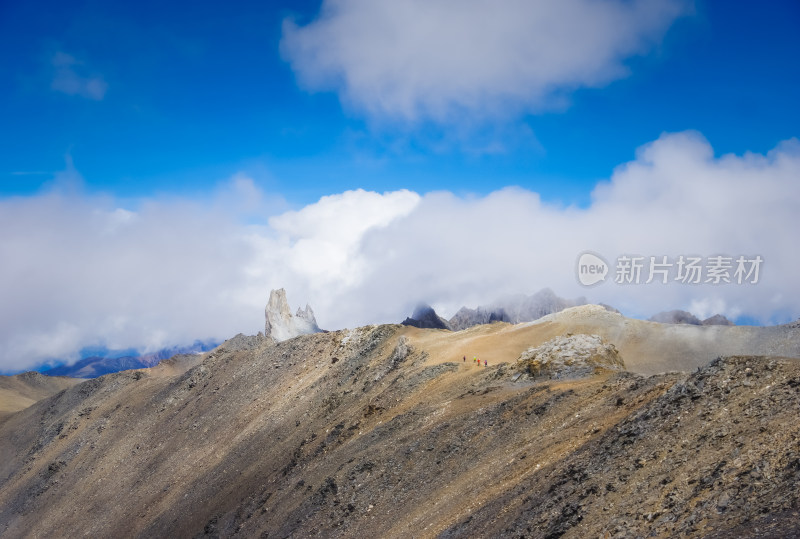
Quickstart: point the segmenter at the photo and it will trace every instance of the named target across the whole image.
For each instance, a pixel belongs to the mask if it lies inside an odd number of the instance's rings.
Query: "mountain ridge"
[[[47,376],[63,376],[75,378],[93,378],[120,371],[153,367],[163,360],[168,359],[176,355],[205,352],[219,345],[215,341],[196,341],[192,344],[187,346],[177,346],[166,348],[153,352],[140,355],[127,355],[119,357],[115,355],[105,356],[92,356],[79,360],[74,363],[61,365],[40,371]]]
[[[154,368],[121,372],[86,381],[40,401],[0,423],[0,532],[4,535],[134,535],[229,536],[233,534],[283,536],[517,536],[683,535],[697,538],[714,533],[743,534],[768,513],[783,535],[797,529],[797,492],[800,427],[792,418],[800,402],[800,331],[790,325],[770,328],[672,326],[628,319],[595,305],[571,308],[531,323],[483,325],[454,333],[389,324],[305,335],[279,342],[258,335],[233,337],[186,369],[168,373],[165,363]],[[554,379],[530,378],[522,352],[549,342],[548,355],[560,349],[553,336],[599,335],[584,342],[616,353],[627,371],[600,371]],[[792,359],[746,355],[707,360],[745,342],[757,351],[792,354]],[[646,374],[688,354],[672,373]],[[486,366],[462,360],[467,354],[489,359]],[[656,336],[659,332],[674,345],[668,350]]]

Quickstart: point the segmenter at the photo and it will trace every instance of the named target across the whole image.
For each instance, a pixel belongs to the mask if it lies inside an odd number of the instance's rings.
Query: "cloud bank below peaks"
[[[402,320],[419,301],[427,301],[448,317],[462,305],[477,306],[509,293],[532,293],[549,286],[562,296],[586,296],[590,301],[610,303],[629,315],[646,317],[667,309],[718,311],[732,318],[745,313],[764,322],[783,322],[800,316],[800,252],[795,247],[800,221],[800,142],[791,139],[765,154],[715,156],[709,143],[697,133],[666,134],[639,149],[635,160],[618,167],[607,181],[597,186],[588,208],[566,207],[543,202],[537,193],[514,186],[482,196],[459,196],[449,192],[416,193],[405,190],[380,194],[359,190],[330,195],[297,210],[286,211],[248,178],[238,175],[209,201],[162,198],[142,201],[135,207],[124,207],[112,198],[71,191],[54,191],[34,196],[0,199],[0,298],[0,371],[27,369],[46,359],[71,357],[85,346],[156,348],[210,338],[223,339],[240,332],[253,334],[263,328],[263,309],[271,288],[286,288],[291,307],[312,303],[320,326],[329,329]],[[758,284],[659,284],[620,285],[609,281],[590,289],[579,286],[574,270],[578,255],[587,249],[602,255],[612,264],[619,255],[664,256],[760,255],[764,261]]]

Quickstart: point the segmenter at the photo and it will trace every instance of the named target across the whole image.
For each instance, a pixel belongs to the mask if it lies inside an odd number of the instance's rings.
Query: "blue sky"
[[[259,331],[269,288],[286,287],[292,305],[311,303],[323,328],[402,320],[418,301],[428,301],[448,317],[462,305],[485,304],[502,295],[552,287],[559,295],[612,303],[629,316],[644,317],[673,307],[760,323],[780,323],[800,317],[800,285],[794,277],[800,258],[794,249],[800,201],[800,61],[800,3],[786,0],[765,3],[675,0],[564,0],[555,4],[515,0],[328,0],[324,2],[62,2],[9,0],[0,5],[0,267],[0,371],[75,356],[84,346],[149,349]],[[612,260],[623,254],[764,256],[764,273],[758,286],[578,286],[573,271],[575,258],[586,249]]]
[[[335,92],[300,89],[290,65],[281,56],[282,23],[288,16],[303,24],[315,19],[320,2],[269,3],[55,2],[4,2],[0,15],[1,71],[0,102],[4,126],[0,133],[0,194],[32,194],[52,179],[53,173],[64,168],[64,155],[69,152],[89,189],[136,197],[158,192],[196,195],[236,172],[246,171],[294,204],[307,204],[322,195],[359,187],[381,191],[408,188],[423,192],[439,189],[483,193],[511,184],[534,189],[549,199],[585,204],[596,181],[609,175],[615,166],[632,158],[635,148],[667,132],[695,129],[705,135],[718,153],[764,152],[797,133],[800,109],[796,104],[800,65],[792,56],[800,47],[800,6],[794,1],[771,2],[756,8],[748,2],[701,2],[670,25],[662,41],[645,54],[623,59],[630,73],[599,88],[580,88],[565,94],[566,104],[539,113],[524,111],[504,123],[476,129],[454,142],[440,142],[449,137],[448,125],[372,126],[362,113],[342,107]],[[74,57],[79,75],[101,77],[107,86],[101,100],[53,90],[53,57],[60,52]],[[479,148],[493,142],[503,149],[485,153]]]

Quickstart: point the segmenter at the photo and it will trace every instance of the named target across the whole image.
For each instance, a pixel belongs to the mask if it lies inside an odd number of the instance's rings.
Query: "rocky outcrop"
[[[578,298],[574,300],[569,300],[559,297],[548,287],[530,296],[523,294],[505,297],[487,306],[480,306],[475,309],[462,308],[449,320],[449,324],[455,332],[476,325],[501,321],[514,324],[536,320],[544,316],[558,312],[568,308],[586,304],[585,298]]]
[[[301,335],[316,333],[323,331],[318,327],[312,308],[307,304],[304,310],[298,308],[296,315],[292,316],[287,299],[285,290],[282,288],[277,290],[272,290],[265,311],[266,322],[265,327],[265,335],[279,342]]]
[[[670,324],[683,324],[703,326],[720,325],[731,326],[736,325],[724,316],[720,314],[716,314],[702,321],[690,312],[682,310],[673,310],[658,313],[649,319],[649,321]]]
[[[561,378],[572,378],[588,376],[603,371],[619,371],[624,370],[624,363],[614,345],[606,342],[600,336],[591,334],[568,334],[553,339],[537,347],[530,348],[521,355],[517,365],[535,377],[542,375]]]
[[[299,319],[303,320],[312,326],[317,327],[316,319],[312,309],[307,303],[305,309],[298,308],[295,317]]]
[[[680,310],[674,310],[670,311],[666,311],[658,313],[650,318],[649,321],[670,324],[679,324],[702,325],[702,322],[694,315],[688,311]]]
[[[448,322],[437,314],[433,308],[428,305],[422,304],[415,309],[411,317],[406,318],[401,324],[420,328],[441,329],[446,329],[450,330],[451,328]]]
[[[250,336],[240,333],[230,339],[223,342],[218,349],[224,350],[228,352],[239,351],[250,351],[255,350],[269,342],[260,331],[257,335]]]
[[[608,311],[617,314],[622,314],[619,310],[612,306],[604,303],[598,303],[598,305],[599,305]]]
[[[734,326],[735,324],[724,316],[720,314],[716,314],[702,321],[702,325],[707,326],[711,325],[715,325]]]

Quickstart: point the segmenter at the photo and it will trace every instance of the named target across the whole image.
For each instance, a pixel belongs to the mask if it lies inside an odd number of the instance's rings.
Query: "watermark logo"
[[[717,255],[705,257],[690,255],[681,255],[677,257],[629,255],[617,256],[613,270],[613,282],[620,285],[662,283],[727,285],[734,284],[756,284],[760,281],[762,265],[764,260],[760,255],[738,256]],[[611,271],[611,267],[601,255],[587,250],[579,255],[576,268],[578,282],[585,286],[592,286],[604,282]]]
[[[609,272],[609,265],[604,258],[595,253],[587,251],[579,255],[576,268],[578,281],[584,286],[594,286],[604,281]]]

